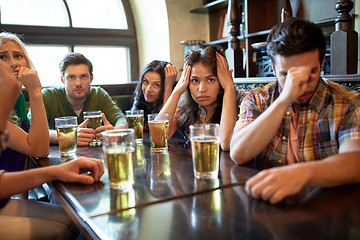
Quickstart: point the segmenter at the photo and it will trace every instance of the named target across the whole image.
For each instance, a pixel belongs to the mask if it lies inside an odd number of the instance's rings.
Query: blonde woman
[[[8,141],[13,142],[24,141],[20,144],[21,148],[17,151],[9,147],[0,157],[0,168],[9,171],[16,171],[23,170],[25,165],[26,155],[30,155],[36,157],[46,157],[48,153],[49,138],[47,121],[41,95],[42,87],[39,78],[27,53],[22,41],[14,34],[3,31],[0,35],[0,61],[9,67],[15,77],[27,90],[29,97],[30,104],[32,108],[32,123],[31,128],[27,117],[26,106],[24,97],[21,91],[17,101],[9,119],[8,129],[15,132],[14,136]],[[8,162],[6,159],[12,159]]]

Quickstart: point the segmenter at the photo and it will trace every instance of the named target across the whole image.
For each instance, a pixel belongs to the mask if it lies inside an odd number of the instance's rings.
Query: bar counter
[[[134,189],[126,193],[120,193],[110,189],[106,166],[100,182],[90,185],[72,184],[52,181],[51,185],[58,199],[88,239],[251,239],[360,239],[360,184],[350,185],[326,189],[310,186],[306,186],[299,194],[287,198],[279,204],[273,205],[250,197],[244,191],[244,184],[247,179],[258,172],[249,165],[245,166],[239,166],[233,163],[228,152],[221,152],[219,178],[215,180],[194,180],[193,173],[191,150],[175,142],[169,144],[169,150],[167,154],[151,153],[148,141],[142,145],[138,145],[136,150],[135,173],[135,184]],[[38,167],[62,163],[58,146],[50,146],[50,155],[43,159],[32,159]],[[103,159],[102,147],[78,147],[78,155]]]

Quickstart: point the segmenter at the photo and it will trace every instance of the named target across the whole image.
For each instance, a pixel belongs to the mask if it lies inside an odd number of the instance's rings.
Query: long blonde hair
[[[28,64],[28,68],[35,69],[33,64],[29,57],[27,52],[25,48],[25,45],[20,39],[17,35],[9,32],[1,32],[0,35],[0,45],[1,47],[3,43],[7,41],[12,41],[18,44],[18,45],[22,51],[23,52]]]

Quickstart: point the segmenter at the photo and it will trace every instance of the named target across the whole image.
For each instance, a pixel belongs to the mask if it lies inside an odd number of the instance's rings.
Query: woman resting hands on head
[[[179,130],[187,137],[190,125],[198,123],[220,123],[220,143],[223,150],[228,151],[234,126],[237,119],[238,109],[237,91],[233,82],[232,74],[232,70],[229,71],[227,61],[224,55],[217,46],[211,46],[201,50],[193,50],[186,53],[183,72],[175,88],[160,113],[168,113],[170,125],[169,127],[168,138],[172,137],[175,131]]]
[[[131,110],[144,110],[144,116],[145,124],[147,121],[147,115],[153,113],[158,113],[161,109],[169,97],[173,89],[176,80],[177,72],[175,67],[168,62],[164,61],[154,60],[144,67],[140,75],[139,82],[136,88],[135,93],[135,100]]]

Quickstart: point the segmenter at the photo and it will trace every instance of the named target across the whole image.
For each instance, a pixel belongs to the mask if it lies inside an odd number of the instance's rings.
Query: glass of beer
[[[113,129],[105,131],[102,135],[103,137],[103,149],[105,157],[105,161],[107,166],[109,176],[110,186],[111,189],[118,190],[121,192],[126,192],[130,191],[133,187],[134,183],[134,172],[135,150],[134,129]]]
[[[190,126],[190,137],[192,152],[193,163],[194,173],[195,177],[199,179],[214,179],[218,178],[219,164],[220,145],[219,130],[219,124],[196,124]]]
[[[89,121],[86,127],[89,128],[95,129],[101,126],[102,122],[101,116],[102,112],[100,111],[85,111],[84,113],[83,111],[84,120],[89,119]],[[91,143],[90,141],[90,146],[97,146],[101,145],[101,141],[97,139],[96,140],[96,136]]]
[[[61,154],[61,157],[70,158],[75,157],[77,154],[77,117],[75,116],[65,116],[67,117],[63,117],[55,118],[55,125],[57,132],[59,146]]]
[[[127,125],[127,127],[135,130],[135,139],[136,143],[141,144],[143,141],[143,135],[144,115],[144,111],[142,110],[127,110],[126,112],[125,110]]]
[[[151,148],[152,152],[167,152],[168,150],[168,141],[167,137],[169,125],[169,115],[167,114],[149,114],[148,117],[148,123],[150,135],[151,144]]]

